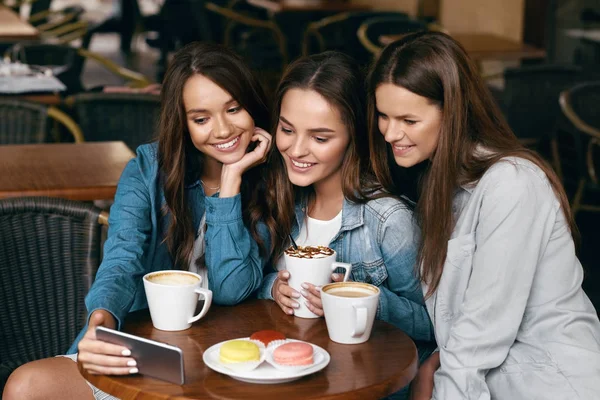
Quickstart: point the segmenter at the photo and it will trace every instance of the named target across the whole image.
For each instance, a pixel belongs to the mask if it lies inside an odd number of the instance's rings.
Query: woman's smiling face
[[[223,164],[229,164],[239,161],[244,155],[254,133],[254,120],[246,110],[226,91],[205,76],[197,74],[188,79],[184,86],[183,93],[183,99],[187,120],[188,129],[194,146],[207,157]]]
[[[284,160],[290,181],[295,185],[305,187],[312,185],[318,185],[336,179],[341,179],[341,166],[350,141],[349,133],[341,118],[339,111],[314,90],[307,90],[294,88],[287,91],[283,96],[280,109],[280,116],[276,136],[276,145]]]
[[[437,146],[442,122],[442,113],[439,107],[431,103],[429,99],[414,93],[400,86],[390,83],[385,83],[378,86],[375,92],[376,102],[376,110],[378,114],[378,126],[379,130],[391,147],[397,164],[403,167],[411,167],[423,161],[431,158]]]

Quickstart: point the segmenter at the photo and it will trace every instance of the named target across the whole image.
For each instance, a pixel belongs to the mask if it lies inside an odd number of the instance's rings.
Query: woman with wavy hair
[[[241,58],[222,46],[194,43],[178,51],[169,65],[161,92],[161,111],[158,143],[139,146],[136,158],[129,162],[122,174],[109,218],[109,230],[102,262],[86,300],[88,323],[68,352],[90,373],[123,375],[137,373],[136,363],[124,347],[96,340],[95,327],[120,328],[128,312],[147,307],[142,278],[148,272],[167,269],[190,270],[203,276],[202,285],[213,291],[213,302],[230,305],[242,301],[258,288],[263,276],[263,252],[255,239],[260,237],[257,224],[251,221],[253,195],[261,198],[264,187],[262,165],[271,142],[270,134],[258,127],[268,124],[268,106],[263,90]],[[29,363],[17,369],[8,380],[3,399],[72,398],[76,399],[111,398],[83,380],[74,362],[63,356]]]
[[[556,174],[537,154],[523,147],[509,128],[471,60],[455,40],[443,33],[426,32],[408,35],[386,47],[372,68],[368,80],[371,162],[377,177],[390,193],[401,194],[416,183],[406,177],[417,168],[420,191],[415,213],[422,230],[422,239],[418,249],[419,272],[439,348],[422,366],[412,388],[413,399],[592,399],[600,393],[600,326],[596,311],[582,289],[583,270],[575,252],[574,237],[577,231],[565,193]]]
[[[286,269],[282,253],[290,245],[289,236],[299,245],[326,245],[337,251],[337,261],[352,264],[351,279],[379,286],[381,293],[376,317],[399,327],[417,341],[433,341],[431,324],[425,308],[422,292],[414,270],[418,233],[409,204],[380,192],[369,168],[365,111],[364,79],[355,62],[350,57],[338,52],[326,52],[299,59],[288,67],[278,86],[274,107],[274,146],[270,157],[266,204],[271,205],[271,216],[264,219],[272,240],[272,261],[277,270],[265,276],[259,297],[275,300],[286,314],[292,315],[302,300],[313,314],[323,315],[319,288],[305,281],[301,293],[288,286],[290,274]],[[333,280],[341,279],[335,273]]]

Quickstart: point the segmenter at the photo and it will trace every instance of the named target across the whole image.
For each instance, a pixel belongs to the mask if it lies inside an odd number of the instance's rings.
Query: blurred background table
[[[476,61],[489,60],[504,60],[541,59],[545,57],[546,53],[544,49],[540,49],[526,44],[492,34],[482,33],[457,33],[450,35],[455,39],[463,46],[471,58]],[[401,38],[404,35],[381,35],[380,40],[381,44],[386,45]]]
[[[19,15],[12,10],[0,4],[0,42],[11,42],[23,40],[33,40],[38,39],[39,34],[36,28],[21,19]]]
[[[206,317],[192,325],[190,329],[178,332],[166,332],[153,329],[148,311],[144,310],[130,315],[123,331],[180,347],[184,354],[186,384],[181,386],[138,375],[122,376],[90,375],[82,371],[87,380],[101,389],[123,400],[134,399],[241,399],[316,399],[320,398],[352,400],[379,399],[397,391],[409,383],[417,373],[417,353],[415,345],[405,333],[392,325],[382,321],[376,321],[369,341],[356,345],[343,345],[330,341],[324,319],[304,319],[285,315],[273,300],[250,300],[234,307],[212,306]],[[239,381],[209,369],[202,360],[203,353],[211,346],[225,340],[248,337],[254,332],[262,329],[273,329],[281,332],[289,338],[299,339],[313,343],[327,350],[332,358],[329,365],[323,370],[288,383],[272,384],[252,384]]]
[[[94,200],[113,200],[119,178],[126,164],[135,154],[122,142],[88,142],[90,143],[64,144],[0,145],[0,169],[3,173],[0,177],[0,198],[23,196],[47,196],[89,201]]]

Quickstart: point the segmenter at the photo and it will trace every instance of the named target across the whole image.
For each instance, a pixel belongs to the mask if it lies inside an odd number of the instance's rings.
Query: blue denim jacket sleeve
[[[272,296],[272,288],[277,277],[277,272],[274,271],[265,275],[256,296],[260,299],[275,300]]]
[[[110,211],[108,237],[104,247],[103,259],[92,286],[86,298],[86,307],[90,314],[97,309],[104,309],[112,313],[117,320],[119,329],[135,298],[137,283],[146,272],[143,265],[143,258],[149,244],[152,233],[151,206],[149,191],[143,178],[142,165],[145,161],[144,157],[138,157],[129,162],[123,172],[118,185],[115,199]]]
[[[422,290],[415,269],[419,232],[418,228],[413,220],[413,214],[405,207],[398,207],[388,215],[378,233],[378,242],[380,243],[388,277],[385,283],[379,287],[381,291],[377,318],[391,323],[403,330],[413,339],[429,341],[434,339],[433,328],[424,302]]]
[[[242,218],[242,208],[241,194],[228,198],[206,197],[206,216],[207,230],[205,238],[206,243],[205,258],[209,280],[209,287],[213,291],[214,301],[219,304],[232,305],[241,302],[259,288],[263,275],[264,258],[260,254],[258,245],[251,235]]]

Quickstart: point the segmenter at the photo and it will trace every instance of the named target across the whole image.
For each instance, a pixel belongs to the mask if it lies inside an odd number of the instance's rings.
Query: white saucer
[[[238,372],[232,370],[222,365],[219,359],[219,349],[223,341],[207,349],[203,354],[203,360],[206,365],[213,370],[220,373],[225,374],[233,378],[244,382],[262,384],[272,384],[288,382],[292,381],[319,371],[325,368],[330,363],[330,356],[328,352],[322,348],[310,343],[313,347],[315,356],[314,358],[316,362],[313,366],[299,371],[288,371],[278,370],[267,362],[263,362],[255,369],[250,371]],[[290,341],[296,341],[298,340],[288,339]]]

